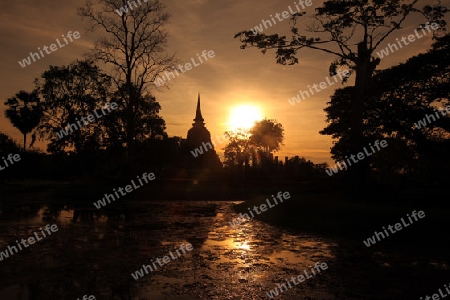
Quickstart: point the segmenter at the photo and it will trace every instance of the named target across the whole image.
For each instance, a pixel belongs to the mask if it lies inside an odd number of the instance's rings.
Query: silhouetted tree
[[[47,148],[48,152],[55,153],[67,150],[73,150],[78,153],[89,150],[92,151],[104,147],[107,142],[106,132],[104,126],[105,118],[100,109],[104,108],[109,99],[110,78],[105,74],[91,61],[78,61],[66,66],[52,66],[41,75],[41,80],[36,79],[35,83],[41,94],[44,100],[42,104],[44,115],[41,123],[38,129],[41,138],[47,138],[50,142]],[[78,130],[69,130],[68,135],[60,138],[55,134],[64,129],[68,130],[69,124],[75,124]],[[90,115],[94,115],[95,120],[86,124],[82,124],[81,117],[87,118]],[[94,110],[98,115],[103,117],[99,118],[95,115]],[[77,122],[82,125],[79,127]]]
[[[141,143],[148,139],[163,138],[167,137],[165,122],[159,115],[159,113],[161,106],[152,95],[147,94],[139,96],[135,104],[134,123],[137,125],[135,139],[137,143]],[[105,119],[105,123],[108,136],[109,146],[117,148],[123,148],[126,144],[128,131],[126,130],[127,112],[126,94],[128,90],[124,85],[121,89],[114,93],[111,100],[119,104],[119,108],[110,114]]]
[[[101,27],[107,35],[98,40],[92,53],[92,57],[112,67],[111,76],[116,84],[117,90],[126,89],[126,95],[124,110],[126,114],[125,120],[127,145],[130,156],[133,156],[135,144],[136,128],[140,125],[135,123],[135,115],[138,114],[139,100],[150,88],[150,83],[154,82],[158,75],[166,70],[172,70],[173,56],[165,55],[165,50],[168,36],[164,29],[169,20],[169,15],[164,12],[165,7],[160,1],[156,0],[143,1],[138,8],[128,9],[129,1],[123,0],[103,0],[98,3],[104,5],[100,8],[95,7],[88,1],[84,7],[78,9],[79,15],[91,21],[93,27]],[[123,7],[128,10],[124,14]]]
[[[281,123],[279,123],[275,120],[271,119],[265,119],[254,123],[256,124],[250,129],[250,143],[254,145],[256,149],[261,151],[267,156],[272,152],[280,150],[281,146],[283,145],[284,135],[284,130]]]
[[[0,133],[0,157],[5,157],[10,154],[15,154],[20,152],[20,146],[11,138],[5,134],[1,132]],[[6,180],[10,180],[18,175],[21,172],[17,170],[19,169],[15,167],[13,168],[6,168],[6,170],[0,170],[0,184],[4,182]],[[0,200],[3,195],[0,192]],[[2,163],[2,168],[4,168],[3,164]]]
[[[0,133],[0,156],[7,155],[11,153],[16,153],[20,151],[20,148],[14,140],[5,134],[1,132]]]
[[[37,127],[41,119],[42,115],[42,110],[40,104],[40,100],[37,91],[33,91],[30,93],[22,90],[13,97],[8,99],[4,104],[8,107],[5,112],[5,116],[9,119],[14,127],[15,127],[23,134],[24,142],[23,150],[26,151],[26,140],[27,134]]]
[[[439,148],[444,149],[445,140],[448,140],[450,131],[450,118],[441,114],[436,116],[435,108],[449,106],[450,84],[450,34],[437,39],[430,51],[410,58],[407,62],[379,72],[374,76],[372,86],[368,91],[367,100],[364,105],[363,124],[361,129],[363,136],[363,141],[367,144],[377,139],[387,139],[390,146],[381,153],[365,159],[379,170],[384,169],[386,174],[408,173],[417,168],[419,159],[424,162],[424,158],[443,157],[441,151],[434,151]],[[353,86],[336,90],[326,109],[328,126],[319,133],[330,135],[337,140],[331,150],[333,157],[337,160],[342,160],[349,152],[350,127],[351,121],[347,112],[351,107],[351,101]],[[426,126],[419,129],[415,124],[424,119],[427,115],[431,122]]]
[[[225,137],[229,140],[228,144],[224,148],[224,159],[225,157],[224,165],[229,167],[236,166],[242,166],[246,160],[250,159],[253,152],[252,150],[252,146],[249,139],[250,135],[248,130],[244,130],[240,129],[242,130],[230,131],[225,132]]]
[[[356,73],[355,86],[351,99],[350,120],[350,132],[349,141],[350,151],[356,152],[364,146],[362,140],[363,108],[367,90],[374,72],[380,61],[379,57],[374,57],[374,52],[394,31],[398,31],[412,13],[422,14],[426,20],[437,23],[441,29],[445,28],[446,23],[443,18],[449,9],[438,4],[433,6],[427,5],[421,10],[417,8],[417,0],[404,1],[353,0],[349,1],[331,0],[323,3],[312,16],[315,23],[310,26],[306,25],[305,31],[314,34],[311,38],[297,27],[297,23],[304,24],[306,23],[297,21],[307,14],[301,11],[291,16],[291,39],[277,34],[268,35],[251,30],[236,33],[235,38],[239,37],[242,43],[241,48],[256,47],[262,50],[263,54],[270,49],[276,49],[277,64],[292,65],[298,63],[297,52],[303,48],[307,48],[331,54],[338,58],[331,64],[329,69],[331,77],[335,75],[338,66],[346,66]],[[353,168],[355,183],[363,178],[357,174],[364,168],[362,163]]]

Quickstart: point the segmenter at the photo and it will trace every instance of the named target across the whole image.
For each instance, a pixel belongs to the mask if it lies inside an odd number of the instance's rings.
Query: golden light
[[[246,105],[240,105],[232,108],[228,122],[228,126],[229,130],[234,131],[238,129],[250,129],[254,124],[254,122],[262,120],[263,116],[260,109],[257,106],[245,104]]]
[[[247,241],[245,241],[237,247],[240,249],[246,250],[250,250],[250,245],[248,244],[249,242]]]

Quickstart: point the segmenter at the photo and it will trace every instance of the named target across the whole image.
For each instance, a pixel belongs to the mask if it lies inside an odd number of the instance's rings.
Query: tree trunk
[[[135,168],[134,162],[136,158],[135,147],[135,121],[134,114],[135,108],[134,110],[137,95],[135,95],[135,89],[130,81],[128,84],[128,92],[129,100],[126,117],[127,121],[127,146],[128,148],[127,155],[129,166],[129,171],[134,174]]]
[[[358,44],[358,61],[356,70],[355,89],[352,101],[351,132],[350,130],[350,153],[355,155],[363,150],[364,145],[363,128],[363,117],[364,99],[366,95],[367,87],[372,72],[370,70],[370,53],[368,53],[366,41]],[[349,167],[349,173],[351,181],[351,187],[355,193],[363,192],[368,180],[367,176],[369,165],[368,157],[365,159]]]

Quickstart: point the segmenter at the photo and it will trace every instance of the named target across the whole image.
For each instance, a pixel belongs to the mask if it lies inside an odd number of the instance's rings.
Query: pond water
[[[448,271],[446,262],[411,259],[400,260],[392,254],[364,251],[362,245],[308,234],[291,232],[254,220],[248,221],[234,228],[228,223],[238,215],[231,209],[235,202],[215,201],[184,201],[152,202],[129,203],[126,209],[115,210],[107,209],[61,207],[57,205],[29,204],[3,208],[0,214],[0,251],[5,251],[9,245],[16,245],[15,240],[27,238],[47,224],[57,224],[58,231],[0,262],[0,299],[78,299],[85,295],[93,295],[98,299],[268,299],[267,293],[290,278],[302,274],[317,262],[326,263],[328,267],[319,274],[284,291],[279,299],[395,299],[397,295],[405,295],[405,288],[425,274],[411,273],[409,268],[423,264],[430,265],[430,269]],[[142,267],[187,243],[192,244],[193,250],[186,253],[136,280],[131,275]],[[396,281],[397,272],[403,276]],[[394,298],[385,297],[387,292]]]
[[[146,202],[135,203],[124,211],[106,211],[91,209],[56,208],[49,205],[23,205],[1,213],[0,251],[7,249],[8,245],[16,245],[15,240],[28,237],[47,224],[58,224],[58,231],[38,242],[1,261],[1,281],[0,299],[76,299],[86,295],[93,295],[100,299],[267,299],[266,293],[293,276],[298,276],[316,262],[330,263],[333,259],[333,248],[337,246],[334,242],[310,235],[294,235],[255,220],[248,221],[234,228],[228,223],[238,215],[232,211],[233,202],[205,201]],[[300,294],[320,294],[320,299],[333,299],[333,293],[328,290],[325,279],[327,270],[322,274],[283,293],[297,299]],[[153,259],[160,258],[184,243],[192,244],[193,250],[136,280],[130,275]]]

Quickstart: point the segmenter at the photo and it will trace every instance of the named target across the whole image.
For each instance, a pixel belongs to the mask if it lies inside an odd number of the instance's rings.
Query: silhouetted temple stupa
[[[196,113],[194,121],[194,123],[192,124],[192,128],[188,130],[187,136],[187,140],[189,143],[193,143],[197,145],[201,145],[204,142],[209,142],[211,143],[210,133],[209,132],[204,125],[205,125],[204,120],[201,113],[200,102],[200,95],[198,95],[198,99]]]
[[[206,129],[200,106],[200,95],[198,95],[198,99],[195,117],[194,122],[191,129],[188,130],[186,142],[192,158],[190,160],[189,167],[192,168],[216,170],[222,167],[222,165],[218,156],[211,141],[211,137],[210,132]]]

